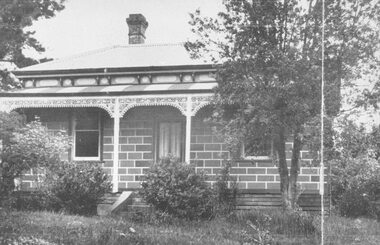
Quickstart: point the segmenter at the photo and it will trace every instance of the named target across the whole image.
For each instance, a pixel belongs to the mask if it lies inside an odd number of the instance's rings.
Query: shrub
[[[48,203],[49,209],[56,211],[62,210],[72,214],[87,215],[95,215],[97,206],[102,199],[105,193],[110,190],[111,184],[108,179],[108,176],[104,172],[99,164],[94,162],[78,163],[72,163],[66,162],[48,170],[45,182],[45,192],[48,197]]]
[[[377,196],[380,192],[380,165],[378,160],[368,157],[359,157],[355,159],[346,159],[334,162],[332,173],[332,195],[335,206],[336,204],[341,215],[350,217],[367,216],[374,216],[372,217],[380,216],[374,202]]]
[[[332,189],[331,194],[333,203],[337,208],[341,215],[350,217],[367,216],[376,216],[379,218],[379,211],[375,205],[375,200],[380,196],[380,155],[379,146],[380,132],[379,128],[374,128],[370,131],[362,125],[357,125],[351,121],[344,119],[340,123],[341,127],[337,134],[334,150],[335,159],[330,162],[332,171],[331,182]]]
[[[188,164],[179,162],[172,158],[167,158],[154,165],[147,171],[145,181],[142,185],[141,194],[148,204],[151,204],[157,211],[167,213],[176,217],[189,219],[210,218],[213,213],[213,200],[214,202],[213,192],[210,186],[205,182],[206,176],[202,173],[197,173],[194,167]]]
[[[11,206],[13,209],[27,211],[40,211],[44,210],[49,209],[49,205],[48,204],[49,200],[45,192],[39,190],[35,190],[35,191],[26,192],[18,191],[13,193],[10,197],[11,202],[12,202]]]
[[[227,214],[231,212],[235,209],[236,203],[237,191],[238,189],[236,180],[231,177],[230,172],[232,162],[226,161],[221,171],[217,176],[217,180],[213,186],[216,199],[215,202],[215,211],[220,214]]]
[[[22,176],[25,171],[46,167],[59,164],[61,155],[68,149],[71,141],[70,137],[63,131],[53,135],[49,133],[48,129],[42,125],[40,121],[34,121],[24,125],[19,115],[12,113],[8,114],[4,113],[0,113],[0,139],[3,143],[3,147],[0,152],[0,199],[7,199],[14,189],[14,179]]]

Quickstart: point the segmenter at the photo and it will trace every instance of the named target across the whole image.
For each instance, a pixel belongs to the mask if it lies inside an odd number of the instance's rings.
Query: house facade
[[[194,163],[198,171],[206,171],[211,182],[215,180],[224,163],[231,157],[223,138],[213,130],[213,125],[206,120],[212,113],[213,88],[218,85],[215,76],[216,69],[212,64],[197,60],[192,60],[182,44],[162,44],[154,45],[144,44],[145,31],[149,24],[141,14],[129,15],[127,22],[129,29],[129,45],[113,47],[23,68],[14,72],[23,85],[21,89],[0,94],[0,111],[21,111],[30,120],[38,118],[52,131],[65,130],[73,137],[73,145],[66,156],[67,160],[101,162],[104,169],[110,176],[113,186],[113,192],[140,188],[146,170],[161,158],[171,154],[188,163]],[[239,189],[261,192],[279,191],[280,179],[277,166],[273,162],[269,153],[258,156],[248,156],[233,164],[231,175],[236,179]],[[298,179],[302,189],[317,194],[319,189],[319,167],[311,167],[313,159],[306,148],[301,153],[301,161]],[[33,188],[33,177],[27,174],[23,181],[23,189]],[[287,157],[290,162],[292,143],[287,145]]]

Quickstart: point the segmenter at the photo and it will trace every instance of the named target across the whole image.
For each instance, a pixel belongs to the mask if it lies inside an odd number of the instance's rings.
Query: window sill
[[[100,157],[75,157],[74,156],[73,161],[79,161],[77,162],[82,161],[99,161],[100,163]]]
[[[246,156],[241,158],[244,160],[250,161],[253,160],[270,160],[273,158],[270,156]]]

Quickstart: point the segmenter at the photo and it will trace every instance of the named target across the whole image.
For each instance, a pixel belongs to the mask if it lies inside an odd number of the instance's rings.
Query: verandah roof
[[[2,93],[1,96],[9,97],[18,96],[39,96],[54,95],[87,94],[89,95],[94,94],[98,95],[117,94],[135,94],[146,94],[159,93],[159,94],[183,92],[188,93],[196,93],[209,92],[218,85],[216,82],[210,82],[208,83],[191,83],[169,84],[158,84],[136,85],[123,85],[101,86],[85,86],[63,87],[48,87],[28,88],[17,90],[11,91],[6,93]]]

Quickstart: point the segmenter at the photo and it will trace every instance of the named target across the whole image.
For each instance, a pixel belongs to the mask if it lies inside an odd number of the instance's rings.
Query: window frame
[[[246,155],[245,150],[246,141],[242,141],[242,143],[240,149],[240,154],[243,160],[263,160],[272,159],[274,154],[274,143],[272,139],[270,141],[270,151],[269,155],[253,155],[255,156],[250,155]]]
[[[155,149],[155,162],[160,161],[161,157],[159,156],[160,152],[160,141],[161,137],[160,132],[160,127],[161,123],[168,123],[172,124],[175,123],[179,123],[180,125],[180,131],[181,131],[179,135],[180,135],[180,154],[179,159],[180,161],[184,161],[185,149],[185,141],[184,143],[185,137],[185,122],[182,120],[177,120],[160,120],[156,121],[155,129],[156,129],[155,137],[155,141],[154,141],[156,146]]]
[[[102,137],[101,120],[101,112],[99,111],[95,111],[97,115],[96,117],[97,119],[97,123],[98,127],[97,130],[85,129],[76,130],[77,120],[77,114],[80,112],[75,112],[73,113],[72,122],[73,145],[71,154],[74,161],[100,161],[101,159],[101,148],[102,144],[101,141]],[[76,135],[77,131],[87,132],[92,131],[92,132],[97,131],[98,133],[98,156],[94,157],[81,157],[76,156],[76,145],[77,147],[76,140]]]

